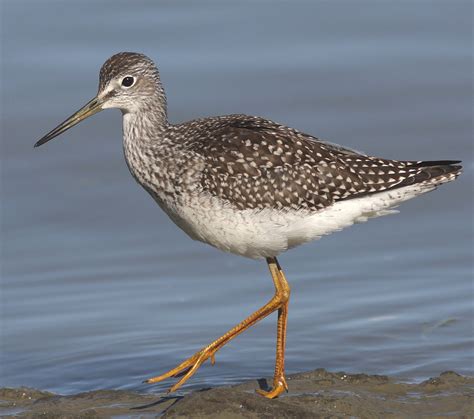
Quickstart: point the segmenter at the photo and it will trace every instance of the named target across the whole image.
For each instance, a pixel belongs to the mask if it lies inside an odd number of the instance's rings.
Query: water
[[[287,373],[323,367],[335,371],[391,374],[415,382],[448,369],[473,374],[472,195],[473,191],[471,21],[471,2],[252,2],[124,2],[42,2],[3,1],[2,114],[2,284],[1,385],[26,385],[63,393],[106,388],[160,391],[171,385],[170,381],[151,387],[140,384],[143,379],[170,369],[269,300],[273,289],[265,264],[229,255],[193,241],[173,225],[130,176],[123,161],[121,145],[121,117],[118,111],[103,112],[40,149],[31,148],[35,141],[96,94],[98,68],[107,57],[121,50],[143,51],[158,62],[168,95],[170,118],[176,122],[201,116],[241,112],[262,115],[370,154],[403,159],[463,159],[466,171],[458,181],[403,205],[400,215],[376,219],[286,253],[280,258],[292,286],[288,336]],[[219,351],[214,368],[205,364],[185,389],[229,383],[272,375],[276,316],[272,316]]]

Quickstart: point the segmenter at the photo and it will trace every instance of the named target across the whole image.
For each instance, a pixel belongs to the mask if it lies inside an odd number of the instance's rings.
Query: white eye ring
[[[131,88],[135,84],[136,80],[136,78],[132,76],[128,75],[124,77],[123,77],[120,84],[122,88],[127,89]]]

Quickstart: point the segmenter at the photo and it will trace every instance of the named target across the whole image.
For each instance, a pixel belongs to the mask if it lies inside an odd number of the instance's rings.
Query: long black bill
[[[96,97],[90,101],[83,107],[39,140],[35,143],[34,147],[38,147],[71,128],[83,120],[93,115],[102,110],[100,100]]]

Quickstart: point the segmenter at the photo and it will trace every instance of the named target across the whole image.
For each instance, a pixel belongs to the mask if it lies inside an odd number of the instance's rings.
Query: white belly
[[[284,212],[270,209],[260,210],[236,210],[224,205],[218,199],[211,197],[196,198],[179,207],[170,206],[163,202],[159,203],[177,225],[185,231],[192,238],[206,243],[224,251],[255,259],[275,256],[291,248],[347,227],[355,223],[367,221],[367,219],[398,212],[391,209],[402,202],[435,189],[435,185],[425,184],[418,184],[357,198],[340,201],[325,209],[317,212],[298,211]]]

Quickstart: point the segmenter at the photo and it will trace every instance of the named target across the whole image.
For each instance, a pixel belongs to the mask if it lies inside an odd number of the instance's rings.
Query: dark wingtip
[[[439,161],[422,161],[415,163],[416,167],[422,167],[441,166],[447,166],[454,165],[458,164],[462,162],[461,160],[441,160]]]

